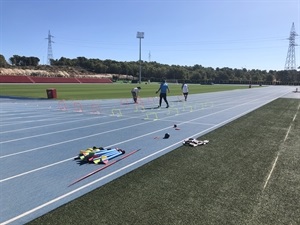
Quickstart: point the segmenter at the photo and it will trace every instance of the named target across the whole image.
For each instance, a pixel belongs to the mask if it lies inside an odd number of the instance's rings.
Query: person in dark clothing
[[[167,92],[169,93],[170,91],[168,85],[165,80],[160,84],[160,88],[156,91],[156,95],[160,90],[160,94],[159,105],[158,107],[161,107],[162,101],[163,98],[166,104],[167,104],[166,108],[169,108],[169,104],[167,100]]]

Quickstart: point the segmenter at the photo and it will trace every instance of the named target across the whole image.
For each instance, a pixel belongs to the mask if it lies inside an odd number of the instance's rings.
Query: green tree
[[[7,67],[8,65],[8,63],[6,61],[4,56],[0,54],[0,67]]]

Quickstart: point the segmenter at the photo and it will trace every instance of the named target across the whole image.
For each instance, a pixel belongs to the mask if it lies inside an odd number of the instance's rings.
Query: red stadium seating
[[[74,78],[68,78],[52,77],[31,77],[34,82],[37,83],[80,83]]]
[[[82,83],[112,83],[112,81],[110,79],[106,78],[76,78]]]
[[[4,75],[0,75],[0,83],[32,83],[32,81],[26,76],[16,76]]]

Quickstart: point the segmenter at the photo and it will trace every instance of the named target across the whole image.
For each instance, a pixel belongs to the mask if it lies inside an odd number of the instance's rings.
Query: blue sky
[[[54,60],[61,57],[72,58],[82,57],[123,61],[137,61],[139,57],[139,41],[136,37],[137,31],[144,32],[145,37],[142,41],[142,60],[149,61],[155,61],[162,64],[191,66],[198,64],[204,67],[222,68],[223,67],[268,70],[283,70],[288,50],[289,43],[288,39],[293,21],[297,33],[300,34],[300,0],[165,0],[32,0],[0,0],[0,52],[7,60],[14,55],[39,57],[41,64],[47,64],[47,57],[48,43],[47,38],[49,29],[53,36],[52,51]],[[295,48],[297,66],[300,66],[300,46]],[[296,43],[300,44],[300,36],[296,36]]]

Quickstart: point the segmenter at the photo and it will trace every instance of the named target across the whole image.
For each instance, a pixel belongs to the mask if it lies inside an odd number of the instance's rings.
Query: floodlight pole
[[[139,83],[141,83],[141,68],[142,70],[141,61],[141,39],[144,38],[144,32],[137,32],[137,38],[139,38]]]

